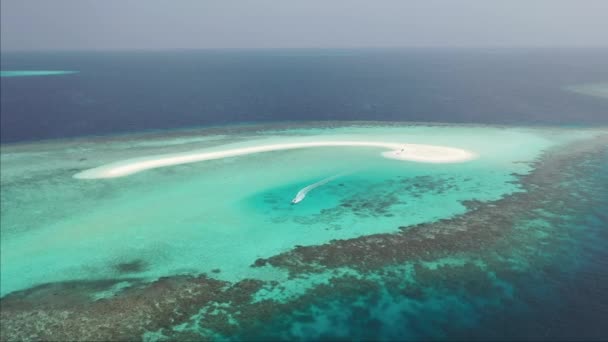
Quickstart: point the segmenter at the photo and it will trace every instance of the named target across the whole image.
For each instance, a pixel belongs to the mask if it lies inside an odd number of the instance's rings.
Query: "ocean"
[[[376,50],[260,50],[2,53],[0,175],[0,339],[6,340],[604,340],[608,338],[608,215],[608,49],[521,49],[380,49]],[[303,191],[307,194],[296,204],[291,202]],[[472,157],[457,159],[459,150]]]
[[[1,70],[71,70],[79,73],[59,76],[31,78],[1,77],[1,142],[9,142],[122,133],[137,131],[258,122],[332,120],[344,121],[355,120],[464,123],[587,125],[608,124],[607,101],[565,90],[565,87],[603,82],[608,79],[608,49],[474,50],[411,49],[401,50],[219,50],[215,51],[2,53]]]

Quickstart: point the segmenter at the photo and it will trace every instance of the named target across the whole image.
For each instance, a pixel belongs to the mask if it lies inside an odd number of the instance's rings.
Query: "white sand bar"
[[[209,152],[199,151],[187,153],[159,155],[121,161],[86,170],[75,174],[74,177],[80,179],[93,179],[122,177],[151,169],[216,159],[232,157],[257,153],[283,150],[322,147],[376,147],[388,149],[389,151],[382,153],[383,157],[407,161],[434,163],[455,163],[471,160],[477,157],[475,153],[465,150],[456,148],[439,146],[414,144],[404,144],[384,142],[364,141],[316,141],[310,142],[271,144]]]

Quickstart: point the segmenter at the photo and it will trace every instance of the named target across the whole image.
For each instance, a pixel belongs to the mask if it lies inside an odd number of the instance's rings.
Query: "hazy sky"
[[[152,49],[179,48],[253,48],[427,46],[608,46],[608,0],[315,0],[82,0],[1,0],[1,50],[46,49]]]

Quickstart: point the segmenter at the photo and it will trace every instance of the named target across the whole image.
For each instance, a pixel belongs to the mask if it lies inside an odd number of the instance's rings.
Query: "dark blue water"
[[[1,142],[9,142],[197,126],[250,122],[305,120],[375,120],[471,123],[589,125],[608,124],[608,100],[564,91],[563,87],[574,84],[604,82],[608,81],[608,49],[550,50],[471,50],[414,49],[408,50],[302,50],[117,52],[2,53],[1,70],[78,70],[77,75],[1,78]]]

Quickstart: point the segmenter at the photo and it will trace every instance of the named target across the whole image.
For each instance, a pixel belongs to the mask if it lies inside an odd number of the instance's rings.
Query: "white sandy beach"
[[[431,163],[455,163],[471,160],[477,157],[475,153],[462,149],[441,146],[412,144],[404,144],[370,141],[318,141],[310,142],[271,144],[209,152],[197,151],[187,153],[160,155],[121,161],[86,170],[75,174],[74,177],[80,179],[93,179],[122,177],[151,169],[170,166],[238,156],[264,152],[319,147],[373,147],[384,148],[390,150],[382,153],[384,157],[398,160]]]

